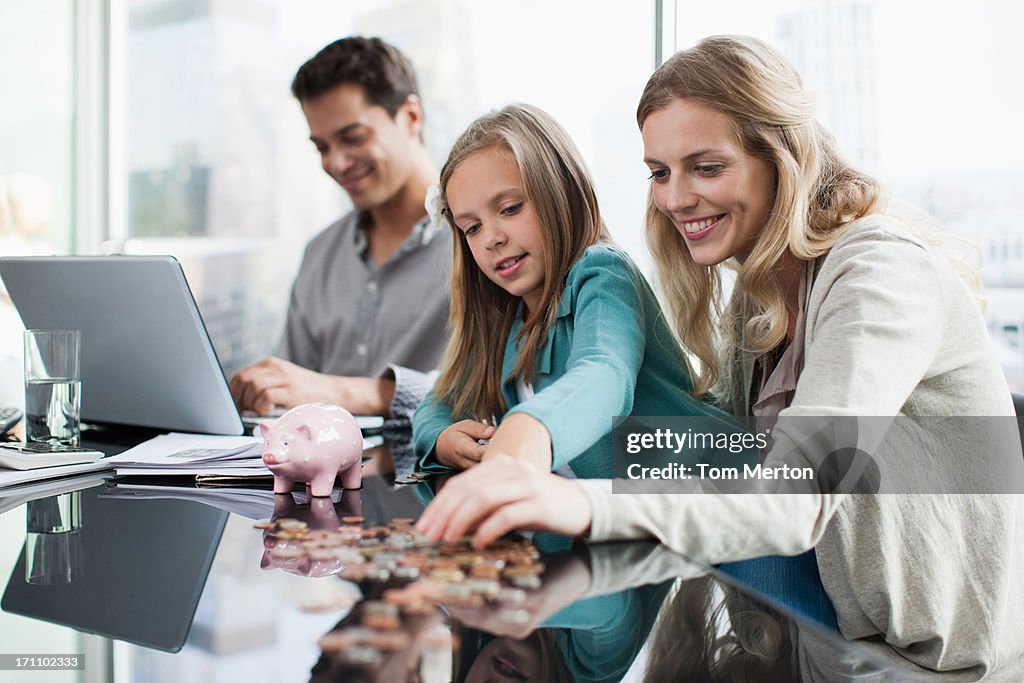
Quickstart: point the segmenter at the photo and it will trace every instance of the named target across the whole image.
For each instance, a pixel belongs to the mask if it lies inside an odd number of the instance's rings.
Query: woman
[[[711,392],[736,415],[779,420],[767,461],[786,460],[801,451],[785,420],[799,417],[902,416],[922,421],[935,416],[1013,416],[1010,395],[990,348],[976,298],[931,231],[888,215],[878,184],[841,160],[829,135],[814,120],[812,103],[794,69],[764,42],[744,37],[713,37],[671,58],[650,78],[637,110],[651,181],[646,229],[676,334],[700,361],[694,393]],[[1021,654],[1024,635],[1008,621],[1024,607],[1019,569],[1024,565],[1024,508],[1019,495],[965,495],[978,489],[946,486],[954,495],[845,495],[824,490],[806,495],[612,495],[610,482],[565,481],[488,452],[481,466],[450,481],[420,519],[419,529],[432,538],[452,538],[475,528],[474,542],[484,544],[512,528],[542,528],[601,540],[652,535],[681,553],[709,564],[807,552],[835,609],[839,630],[848,638],[884,639],[894,656],[932,670],[957,671],[972,679]],[[980,474],[990,486],[999,476],[1019,474],[1024,462],[977,421],[962,421],[941,458],[920,448],[870,453],[884,470]],[[722,315],[720,270],[729,265],[737,270],[732,296]]]

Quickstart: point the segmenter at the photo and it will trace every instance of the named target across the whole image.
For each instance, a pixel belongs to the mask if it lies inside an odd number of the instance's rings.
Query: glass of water
[[[26,391],[25,404],[26,438],[28,442],[46,443],[56,448],[65,447],[78,447],[80,440],[81,385],[80,376],[80,354],[81,334],[79,330],[26,330],[24,334],[25,378]]]

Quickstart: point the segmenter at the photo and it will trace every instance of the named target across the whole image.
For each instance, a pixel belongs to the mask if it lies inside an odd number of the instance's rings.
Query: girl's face
[[[766,223],[774,201],[776,178],[774,170],[768,163],[747,154],[742,148],[728,115],[698,101],[676,98],[666,107],[648,115],[641,130],[644,146],[645,162],[651,171],[652,193],[656,207],[670,219],[683,238],[694,261],[703,266],[716,265],[733,256],[742,263],[749,255],[758,236]]]
[[[517,165],[508,151],[495,146],[474,153],[459,164],[451,174],[446,189],[447,202],[454,226],[462,232],[477,265],[489,279],[514,296],[521,297],[528,311],[533,311],[539,303],[543,289],[545,273],[545,254],[543,237],[538,219],[526,195]]]
[[[488,643],[480,652],[467,673],[466,682],[471,683],[491,682],[496,683],[517,683],[521,681],[538,680],[542,675],[540,655],[530,641],[520,641],[509,638],[499,637]]]

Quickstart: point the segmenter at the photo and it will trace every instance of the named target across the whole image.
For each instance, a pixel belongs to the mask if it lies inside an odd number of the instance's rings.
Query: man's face
[[[356,209],[370,210],[383,206],[396,197],[408,181],[414,165],[415,153],[421,145],[419,137],[421,120],[418,100],[412,97],[398,110],[393,120],[384,108],[367,102],[363,87],[353,84],[344,84],[324,94],[301,103],[310,129],[310,137],[320,153],[323,169],[347,191]]]

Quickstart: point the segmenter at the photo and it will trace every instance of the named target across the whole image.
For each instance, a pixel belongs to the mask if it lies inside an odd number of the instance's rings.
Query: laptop
[[[105,423],[209,434],[243,435],[243,426],[215,352],[179,262],[171,256],[116,256],[32,257],[0,257],[0,276],[27,329],[81,329],[82,422]]]

